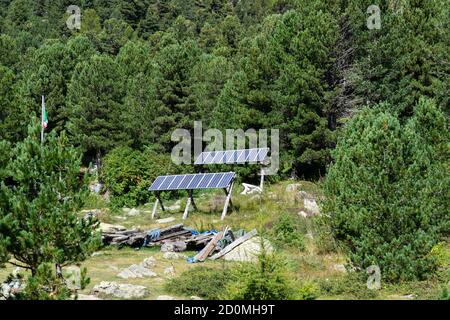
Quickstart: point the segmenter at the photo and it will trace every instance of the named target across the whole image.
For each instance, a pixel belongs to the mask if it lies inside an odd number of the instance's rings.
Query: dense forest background
[[[390,112],[405,120],[411,117],[413,108],[421,96],[431,97],[448,114],[449,71],[449,2],[445,0],[367,0],[126,0],[37,0],[0,0],[0,138],[14,143],[24,138],[31,114],[40,115],[41,94],[46,96],[50,131],[67,131],[71,142],[83,150],[85,164],[103,157],[116,148],[122,148],[122,154],[151,151],[169,154],[174,144],[169,138],[175,128],[192,129],[194,121],[203,121],[204,128],[281,129],[281,175],[306,177],[323,175],[342,125],[360,108],[386,102]],[[81,30],[70,30],[66,24],[69,14],[65,11],[71,3],[81,8]],[[381,8],[381,29],[367,29],[367,8],[374,3]]]

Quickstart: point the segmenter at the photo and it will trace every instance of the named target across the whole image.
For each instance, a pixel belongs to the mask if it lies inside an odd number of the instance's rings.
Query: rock
[[[176,242],[166,242],[162,244],[161,249],[162,252],[178,252],[185,251],[187,248],[187,246],[185,242],[183,241],[178,241]]]
[[[96,182],[89,184],[89,190],[93,193],[99,194],[103,186],[103,184]]]
[[[306,212],[302,210],[303,211],[301,211],[297,214],[302,217],[307,218],[309,216],[307,212],[306,214]]]
[[[175,218],[171,217],[167,218],[161,219],[159,219],[155,221],[159,224],[164,224],[172,222],[176,220]]]
[[[100,216],[101,212],[101,210],[99,209],[91,209],[87,210],[83,210],[79,213],[82,213],[84,218],[84,219],[93,218],[98,218]]]
[[[130,210],[127,214],[129,216],[136,216],[140,215],[140,211],[137,209],[134,208]]]
[[[138,298],[142,298],[148,294],[148,289],[144,286],[128,284],[119,284],[115,282],[110,282],[102,281],[101,283],[93,287],[92,293],[96,295],[102,295],[111,296],[119,298],[129,299]]]
[[[157,274],[149,269],[144,267],[141,265],[139,265],[134,264],[129,267],[122,270],[117,276],[124,279],[137,278],[151,277],[155,277],[158,275]]]
[[[127,213],[132,210],[131,209],[131,208],[124,207],[123,209],[122,207],[122,211],[126,213]]]
[[[167,205],[166,210],[171,211],[179,211],[181,208],[181,201],[179,200],[177,200],[172,206],[168,206]]]
[[[80,301],[89,300],[103,300],[93,295],[78,294],[78,299],[76,300],[82,300]]]
[[[173,266],[169,267],[168,267],[164,269],[164,274],[167,275],[171,276],[175,274],[175,271]]]
[[[119,277],[125,279],[133,278],[137,278],[137,277],[132,271],[127,268],[126,268],[121,271],[121,272],[116,275]]]
[[[151,257],[144,259],[145,260],[141,263],[141,267],[142,266],[146,268],[151,268],[156,266],[156,262],[155,258],[151,256]]]
[[[291,193],[297,191],[298,187],[300,187],[300,184],[296,183],[295,184],[291,184],[287,185],[285,190],[287,193]]]
[[[175,298],[171,296],[165,295],[161,295],[157,297],[156,300],[175,300]]]
[[[304,206],[309,215],[312,216],[320,215],[320,211],[319,207],[314,199],[309,199],[305,198],[304,201]]]
[[[100,223],[99,227],[100,231],[104,232],[108,232],[125,231],[126,229],[126,228],[120,225],[115,225],[104,223]]]
[[[14,278],[17,278],[20,273],[22,270],[22,268],[21,267],[17,267],[13,270],[12,275]]]
[[[339,272],[343,273],[347,273],[346,267],[342,264],[334,264],[333,266],[333,270]]]
[[[203,300],[203,299],[197,296],[192,296],[191,295],[190,300]]]
[[[224,254],[223,258],[228,261],[253,262],[257,261],[258,256],[261,252],[261,246],[262,238],[258,236],[255,236],[241,244],[225,255]],[[266,252],[271,254],[274,250],[270,242],[265,238],[263,241]]]
[[[97,252],[95,252],[91,254],[91,258],[92,257],[100,256],[105,254],[105,252],[99,251]]]
[[[163,256],[163,258],[170,260],[177,259],[184,259],[188,258],[184,255],[173,252],[165,252]]]
[[[16,294],[20,292],[25,289],[26,284],[19,278],[14,278],[7,282],[0,284],[0,296],[6,298],[4,299],[14,298]]]

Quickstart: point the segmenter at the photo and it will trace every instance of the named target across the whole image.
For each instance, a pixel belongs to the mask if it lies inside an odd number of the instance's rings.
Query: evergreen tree
[[[62,277],[61,268],[68,265],[82,261],[92,253],[99,244],[100,237],[94,230],[98,223],[94,218],[80,218],[77,212],[81,209],[87,194],[87,180],[80,173],[80,154],[68,144],[68,140],[64,134],[57,136],[54,132],[46,136],[44,143],[40,142],[40,124],[37,120],[32,122],[28,129],[28,137],[23,141],[16,144],[9,153],[10,158],[6,165],[6,173],[3,172],[3,177],[0,189],[0,222],[2,247],[0,253],[6,252],[14,258],[10,263],[22,267],[31,271],[32,278],[37,277],[44,264],[52,264],[55,268],[53,274],[58,278]],[[53,288],[46,288],[47,294],[51,294]],[[53,285],[63,286],[62,282]],[[2,157],[2,165],[6,164]],[[8,241],[4,242],[5,236]],[[55,291],[64,290],[60,288]]]
[[[390,106],[383,105],[373,110],[367,109],[360,112],[349,124],[334,153],[335,162],[329,170],[324,184],[326,196],[324,210],[332,232],[344,249],[352,265],[363,270],[371,265],[378,265],[381,269],[383,279],[390,281],[422,279],[436,269],[436,261],[429,252],[450,230],[448,186],[450,179],[448,171],[448,143],[450,138],[445,117],[432,100],[421,99],[415,109],[414,115],[403,127],[398,119],[389,113]]]
[[[123,129],[123,108],[121,104],[124,96],[124,90],[122,86],[122,77],[116,62],[107,56],[94,55],[88,60],[78,64],[68,90],[68,100],[70,111],[70,119],[68,125],[68,129],[71,135],[73,142],[82,147],[88,156],[96,158],[97,164],[100,164],[101,157],[119,143],[124,143],[128,142],[127,134]]]

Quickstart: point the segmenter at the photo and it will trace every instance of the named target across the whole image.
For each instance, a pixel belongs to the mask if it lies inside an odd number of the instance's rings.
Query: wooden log
[[[223,237],[224,233],[223,230],[215,235],[205,247],[205,248],[198,253],[193,259],[195,261],[199,261],[201,262],[205,260],[212,252],[215,248],[218,241]]]
[[[253,230],[243,236],[239,238],[223,249],[218,253],[212,256],[211,259],[214,260],[219,258],[223,256],[244,242],[248,240],[257,234],[257,230],[255,229],[253,229]]]

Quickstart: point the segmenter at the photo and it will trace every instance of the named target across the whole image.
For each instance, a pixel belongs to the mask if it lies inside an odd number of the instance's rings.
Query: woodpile
[[[147,231],[133,230],[116,231],[102,232],[102,240],[105,245],[130,246],[132,247],[155,246],[159,246],[169,242],[184,242],[187,248],[195,249],[199,247],[203,247],[211,240],[214,235],[212,234],[192,234],[191,230],[185,228],[183,224],[178,224],[169,227]]]
[[[220,232],[212,231],[199,234],[191,229],[185,228],[183,224],[178,224],[164,228],[150,230],[145,232],[140,230],[123,230],[111,229],[102,232],[102,240],[105,245],[110,245],[138,247],[144,247],[161,246],[161,251],[171,251],[198,250],[199,252],[193,257],[187,260],[191,262],[202,262],[209,258],[213,260],[221,258],[227,255],[258,234],[255,229],[238,237],[235,236],[230,228],[225,226]]]

